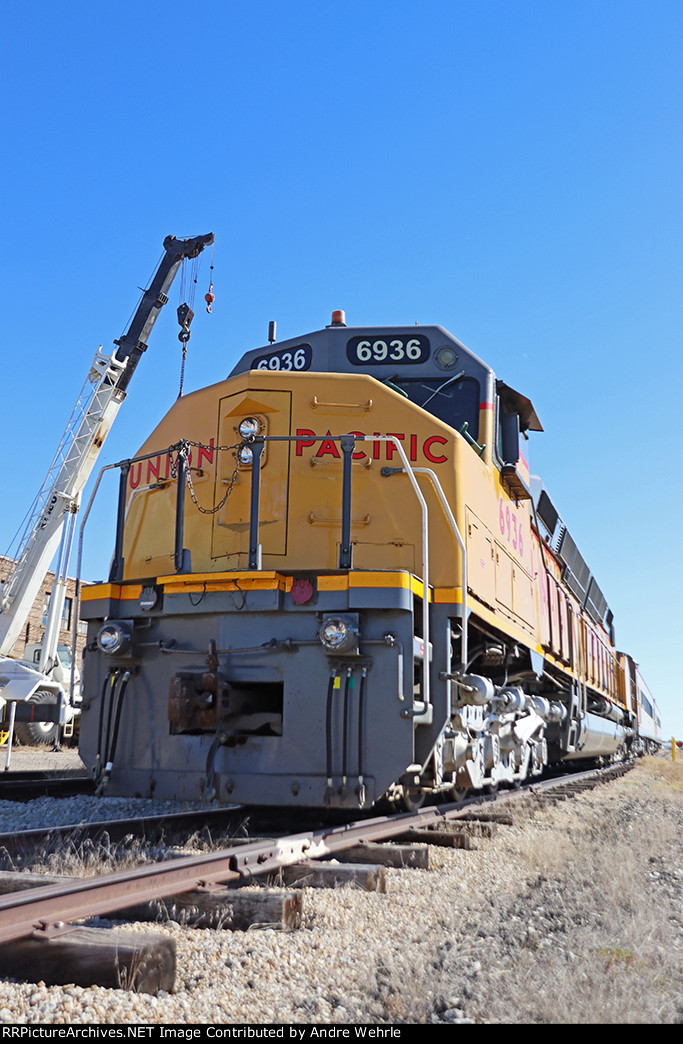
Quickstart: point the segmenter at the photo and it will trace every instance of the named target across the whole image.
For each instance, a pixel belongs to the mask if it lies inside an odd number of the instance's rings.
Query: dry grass
[[[113,843],[105,833],[96,840],[75,838],[52,849],[46,846],[41,853],[32,853],[24,859],[6,860],[7,868],[16,869],[22,868],[38,873],[84,878],[132,868],[172,857],[174,850],[165,845],[150,845],[132,835]]]
[[[671,761],[670,755],[666,756],[648,757],[642,759],[638,766],[639,776],[649,778],[663,790],[670,795],[683,794],[683,752],[678,752],[676,763]]]
[[[493,899],[489,919],[477,925],[478,942],[467,938],[439,968],[444,1007],[456,999],[455,1015],[481,1022],[583,1023],[655,1023],[683,1021],[683,986],[680,969],[683,952],[683,850],[681,844],[683,828],[683,765],[649,757],[624,780],[544,814],[543,829],[530,829],[516,854],[526,879],[515,898]]]

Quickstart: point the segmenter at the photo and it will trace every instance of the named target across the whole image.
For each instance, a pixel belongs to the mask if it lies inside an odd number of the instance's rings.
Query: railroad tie
[[[274,874],[270,876],[269,880],[302,887],[331,888],[348,885],[367,891],[386,892],[386,873],[383,866],[364,864],[345,864],[334,862],[318,862],[310,860],[283,867]]]

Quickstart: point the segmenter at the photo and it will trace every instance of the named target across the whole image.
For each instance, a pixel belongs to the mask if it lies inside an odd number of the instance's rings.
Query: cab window
[[[392,377],[391,383],[404,391],[410,400],[453,428],[459,431],[467,421],[469,434],[478,437],[480,392],[478,380],[468,377],[462,377],[451,384],[447,384],[448,378],[440,377]]]
[[[499,466],[507,464],[516,464],[519,458],[520,450],[520,440],[527,437],[520,430],[519,415],[505,408],[499,397],[497,401],[497,406],[495,454]]]

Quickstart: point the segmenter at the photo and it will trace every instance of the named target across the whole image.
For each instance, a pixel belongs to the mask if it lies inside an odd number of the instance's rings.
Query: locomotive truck
[[[80,615],[88,623],[80,749],[85,762],[111,794],[292,806],[367,808],[383,797],[412,809],[430,795],[458,798],[473,790],[519,784],[554,763],[610,760],[627,756],[638,740],[637,708],[615,645],[613,614],[546,489],[528,472],[528,433],[543,430],[533,404],[441,326],[347,327],[342,311],[324,329],[248,351],[225,380],[179,398],[135,456],[121,463],[115,547],[108,581],[83,588]]]

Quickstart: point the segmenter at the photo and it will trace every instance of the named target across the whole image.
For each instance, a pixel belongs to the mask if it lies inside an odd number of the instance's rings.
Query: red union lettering
[[[148,462],[146,480],[146,484],[150,484],[152,476],[158,481],[161,462],[160,456],[158,456],[155,463],[151,458]]]
[[[137,476],[134,480],[135,465],[132,465],[130,469],[129,478],[130,485],[132,489],[136,489],[139,486],[141,478],[141,472],[142,464],[138,462],[137,467]]]
[[[201,468],[204,457],[209,465],[213,463],[214,449],[214,439],[211,438],[209,446],[207,447],[200,444],[197,464],[197,468]]]

